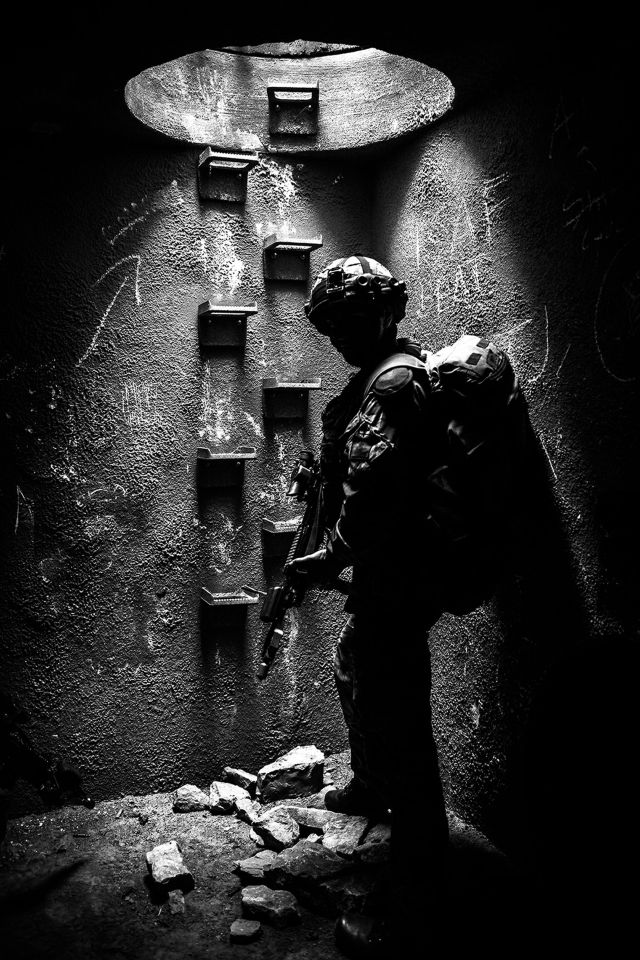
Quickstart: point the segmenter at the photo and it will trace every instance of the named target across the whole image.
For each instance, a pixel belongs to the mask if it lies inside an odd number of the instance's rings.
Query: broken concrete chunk
[[[249,832],[249,836],[252,841],[259,847],[265,847],[265,843],[262,837],[258,835],[252,826]]]
[[[267,866],[271,864],[278,855],[275,851],[265,849],[260,851],[253,856],[236,862],[235,870],[243,880],[255,882],[264,880],[264,871]]]
[[[255,792],[257,781],[257,776],[241,769],[233,768],[228,766],[223,769],[222,776],[222,780],[240,787],[248,791],[253,796]]]
[[[300,826],[303,833],[306,831],[322,831],[326,825],[336,818],[344,815],[324,809],[302,806],[286,805],[284,808]]]
[[[253,822],[253,829],[263,840],[266,846],[272,850],[279,851],[296,843],[300,836],[300,829],[298,825],[284,807],[278,807]]]
[[[363,841],[368,844],[373,843],[390,843],[391,839],[391,826],[387,823],[379,823],[372,826],[367,833]]]
[[[364,876],[352,868],[348,861],[320,845],[307,839],[283,851],[264,867],[265,882],[294,892],[301,902],[313,909],[332,917],[339,912],[353,909],[361,911],[367,904],[367,900],[375,883],[375,875],[369,870]]]
[[[169,906],[171,914],[176,915],[180,915],[185,913],[185,901],[183,891],[179,889],[173,889],[169,891]]]
[[[280,928],[298,923],[301,919],[300,912],[296,898],[290,892],[282,890],[273,890],[263,885],[245,887],[242,891],[241,898],[242,910],[245,917],[262,920]]]
[[[263,803],[282,798],[305,795],[319,791],[323,786],[324,754],[314,746],[298,746],[275,761],[261,768],[258,774],[256,792]]]
[[[235,802],[235,809],[239,819],[247,823],[252,824],[261,816],[262,812],[260,805],[256,802],[248,798],[241,798]]]
[[[262,927],[260,921],[256,920],[242,919],[237,919],[232,924],[230,930],[230,936],[231,942],[238,943],[248,943],[257,939],[262,934]]]
[[[212,813],[229,813],[234,810],[236,802],[241,799],[251,799],[248,791],[243,788],[230,783],[215,781],[210,784],[210,808]]]
[[[390,859],[391,849],[391,828],[389,824],[385,823],[378,823],[371,827],[363,839],[363,842],[354,850],[354,857],[364,864],[370,865],[384,863]]]
[[[345,857],[353,856],[355,849],[363,838],[368,826],[368,821],[367,817],[341,815],[339,819],[335,819],[327,823],[323,829],[323,847]]]
[[[188,784],[179,787],[174,796],[173,808],[174,812],[191,812],[208,810],[210,803],[209,796],[196,786]]]
[[[147,862],[153,881],[167,888],[174,888],[179,887],[184,890],[191,890],[194,885],[193,877],[183,861],[180,848],[175,840],[158,845],[146,854]]]
[[[325,795],[334,788],[325,785],[319,792],[313,794],[305,795],[304,802],[305,807],[312,808],[326,809],[324,799]]]
[[[287,886],[316,881],[321,878],[332,877],[345,870],[346,865],[343,859],[317,843],[309,840],[301,840],[293,846],[278,853],[274,859],[265,863],[263,870],[266,881],[282,886]]]

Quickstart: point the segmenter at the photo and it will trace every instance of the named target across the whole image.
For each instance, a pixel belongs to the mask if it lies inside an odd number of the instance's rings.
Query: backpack
[[[425,500],[428,526],[437,556],[435,588],[445,611],[462,615],[472,611],[492,596],[508,566],[517,537],[518,513],[523,509],[519,497],[525,456],[528,421],[525,402],[515,373],[506,353],[488,339],[466,335],[436,353],[423,352],[423,359],[399,353],[387,358],[371,375],[366,392],[383,372],[403,366],[427,371],[431,388],[430,402],[427,407],[431,437],[435,428],[443,452],[441,464],[425,477]]]

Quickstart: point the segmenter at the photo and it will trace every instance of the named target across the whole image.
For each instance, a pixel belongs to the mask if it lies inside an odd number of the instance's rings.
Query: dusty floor
[[[294,928],[276,929],[264,925],[261,939],[249,945],[231,945],[228,932],[232,921],[240,916],[240,881],[233,869],[236,860],[252,855],[258,849],[249,835],[250,827],[233,816],[205,813],[173,814],[171,794],[158,794],[98,803],[93,811],[76,806],[10,821],[0,863],[0,942],[12,960],[31,958],[170,960],[231,957],[330,960],[340,957],[333,943],[333,919],[302,909],[302,923]],[[448,882],[453,914],[464,920],[457,933],[481,921],[487,932],[505,927],[510,911],[507,901],[515,879],[508,862],[483,836],[451,815],[452,846]],[[151,889],[144,854],[159,842],[176,839],[195,881],[195,888],[185,896],[185,914],[173,914],[169,903]],[[336,783],[343,782],[347,772],[343,757],[335,757],[330,768]],[[420,824],[417,804],[416,855],[420,856]],[[424,916],[425,930],[440,919]],[[300,801],[307,805],[320,805],[317,797]]]

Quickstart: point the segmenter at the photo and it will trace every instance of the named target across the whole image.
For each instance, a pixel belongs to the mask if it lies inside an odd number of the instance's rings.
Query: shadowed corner
[[[545,717],[549,708],[544,687],[545,680],[555,669],[558,663],[576,656],[589,635],[589,624],[584,599],[578,587],[575,566],[566,529],[554,496],[554,482],[543,447],[531,423],[527,417],[526,457],[521,506],[517,521],[513,569],[494,599],[495,608],[505,633],[500,655],[501,688],[508,692],[508,708],[513,714],[515,724],[505,750],[505,779],[501,787],[491,798],[486,812],[488,833],[508,852],[536,871],[535,843],[529,834],[532,780],[536,775],[531,753],[532,745],[538,735],[533,717]]]
[[[89,862],[89,858],[81,858],[65,866],[58,868],[47,876],[34,882],[27,882],[18,885],[18,888],[0,898],[0,916],[8,916],[29,911],[42,905],[50,894],[64,885],[66,881],[76,874],[79,869]]]

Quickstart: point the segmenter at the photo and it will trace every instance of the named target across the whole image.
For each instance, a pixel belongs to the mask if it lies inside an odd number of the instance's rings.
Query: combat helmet
[[[310,322],[321,332],[325,332],[323,321],[332,305],[339,303],[349,303],[383,307],[388,309],[391,322],[398,323],[404,317],[407,300],[406,285],[403,281],[398,281],[383,264],[369,257],[355,255],[335,260],[322,270],[314,282],[309,299],[304,305],[305,313]]]

